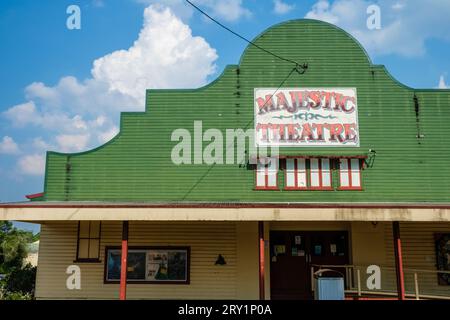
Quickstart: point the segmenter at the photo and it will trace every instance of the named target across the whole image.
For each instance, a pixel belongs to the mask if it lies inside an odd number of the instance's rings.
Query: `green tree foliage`
[[[0,221],[0,274],[6,275],[0,282],[0,297],[4,299],[24,299],[31,298],[34,292],[34,288],[36,272],[36,268],[30,265],[23,266],[23,261],[28,253],[28,245],[37,240],[39,236],[33,235],[32,232],[20,230],[14,227],[10,221]]]

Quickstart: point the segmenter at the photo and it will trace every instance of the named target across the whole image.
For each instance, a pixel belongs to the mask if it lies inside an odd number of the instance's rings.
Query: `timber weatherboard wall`
[[[94,150],[78,154],[64,154],[48,151],[45,184],[45,200],[94,201],[215,202],[450,202],[450,168],[448,161],[450,154],[450,90],[419,90],[410,88],[396,81],[383,66],[373,65],[361,45],[348,34],[333,25],[313,20],[294,20],[271,27],[254,40],[257,44],[284,57],[309,64],[308,70],[302,75],[295,72],[284,82],[283,87],[355,87],[357,92],[360,144],[359,148],[307,147],[280,148],[280,155],[365,156],[371,148],[376,151],[374,165],[362,171],[363,191],[254,191],[254,169],[235,165],[215,165],[212,169],[206,165],[173,165],[170,152],[179,141],[171,141],[171,133],[178,128],[188,129],[194,135],[194,121],[202,120],[204,129],[217,128],[225,135],[225,129],[253,128],[254,88],[265,87],[277,88],[293,68],[292,64],[280,60],[251,46],[247,47],[238,65],[229,65],[217,79],[203,88],[178,90],[147,90],[146,111],[141,113],[122,113],[119,134],[108,143]],[[284,184],[284,173],[279,171],[280,190]],[[223,143],[224,158],[228,143]],[[416,94],[418,105],[413,101]],[[203,148],[210,143],[204,142]]]
[[[189,246],[191,250],[190,257],[190,284],[127,284],[127,299],[233,299],[239,298],[238,291],[246,282],[251,283],[251,276],[245,279],[238,278],[238,238],[236,223],[230,222],[130,222],[129,246]],[[81,290],[67,290],[66,285],[67,276],[66,268],[73,264],[76,257],[77,241],[77,221],[47,222],[42,224],[36,284],[36,299],[118,299],[119,284],[104,284],[105,246],[116,246],[120,244],[122,223],[118,221],[103,222],[101,232],[100,263],[75,263],[81,270]],[[223,255],[227,264],[223,266],[216,266],[215,262],[219,253]],[[257,272],[254,276],[254,295],[249,294],[246,298],[257,298]],[[241,255],[240,263],[246,263],[246,258]],[[257,257],[255,249],[254,260],[257,269]],[[255,236],[254,245],[258,242]],[[241,279],[244,284],[237,282]],[[247,256],[253,256],[251,252]]]

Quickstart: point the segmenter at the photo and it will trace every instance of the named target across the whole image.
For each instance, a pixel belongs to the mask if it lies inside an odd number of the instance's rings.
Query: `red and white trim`
[[[339,166],[339,171],[340,183],[339,190],[362,190],[361,171],[361,166],[360,159],[353,158],[349,159],[340,159]]]
[[[307,179],[306,158],[286,158],[285,181],[285,190],[307,190],[308,188]]]
[[[331,166],[329,158],[310,158],[310,168],[309,172],[310,180],[310,190],[333,190],[332,183]]]
[[[278,183],[278,159],[274,157],[269,158],[262,158],[258,160],[256,172],[255,183],[255,190],[279,190]]]

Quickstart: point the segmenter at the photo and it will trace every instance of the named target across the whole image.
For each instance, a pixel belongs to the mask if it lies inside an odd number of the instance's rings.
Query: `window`
[[[77,252],[76,261],[81,262],[98,262],[99,260],[100,241],[101,225],[101,221],[79,221],[78,228]]]
[[[285,190],[299,190],[308,188],[307,183],[307,179],[306,160],[302,158],[286,158],[285,182]]]
[[[278,190],[278,158],[262,158],[258,160],[256,172],[256,190]]]
[[[330,163],[330,159],[326,158],[310,158],[310,189],[315,190],[332,190],[331,175]]]
[[[189,284],[190,248],[186,247],[135,247],[128,250],[127,273],[127,282],[138,283],[160,283]],[[120,281],[121,261],[121,249],[110,247],[106,248],[105,275],[105,283],[116,283]]]
[[[340,185],[339,190],[362,190],[361,180],[360,159],[340,159],[339,167],[340,167],[339,173],[340,179]]]

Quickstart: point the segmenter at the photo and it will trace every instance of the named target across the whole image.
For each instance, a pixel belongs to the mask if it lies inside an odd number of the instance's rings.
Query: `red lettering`
[[[256,101],[258,105],[259,109],[259,114],[263,114],[269,111],[269,106],[272,111],[274,108],[272,97],[272,95],[266,95],[265,97],[265,101],[263,98],[257,98]]]
[[[343,131],[343,127],[342,124],[329,124],[328,126],[330,133],[330,141],[337,142],[337,141],[342,142],[344,141],[344,139],[341,135]]]
[[[315,109],[319,109],[321,105],[320,93],[317,91],[311,91],[308,96],[311,101],[309,104],[310,108]]]
[[[306,137],[307,139],[308,137],[308,141],[314,140],[313,133],[310,124],[306,123],[302,125],[302,133],[299,140],[304,141]]]
[[[356,124],[354,123],[350,123],[352,124],[344,124],[344,130],[345,140],[348,141],[356,141],[356,133],[354,129],[356,128]]]

